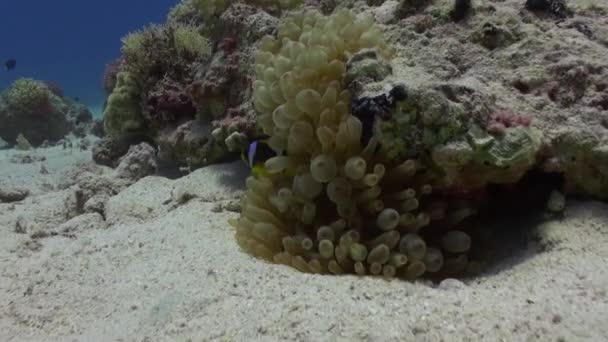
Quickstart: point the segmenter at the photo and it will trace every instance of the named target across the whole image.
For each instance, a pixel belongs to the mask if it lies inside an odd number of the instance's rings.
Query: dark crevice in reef
[[[473,279],[498,273],[515,265],[539,253],[540,249],[535,247],[536,242],[533,238],[535,229],[546,219],[546,207],[551,191],[562,188],[564,181],[563,175],[555,173],[549,174],[536,170],[531,170],[519,182],[513,185],[490,185],[487,190],[487,199],[480,207],[477,215],[461,223],[458,228],[471,236],[471,251],[469,255],[469,261],[483,265],[478,273],[470,269],[464,271],[460,274],[441,274],[432,280],[440,280],[446,277],[461,277]]]

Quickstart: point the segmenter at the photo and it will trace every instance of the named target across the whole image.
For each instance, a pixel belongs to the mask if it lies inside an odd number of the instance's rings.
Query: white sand
[[[59,146],[49,148],[37,149],[30,151],[18,151],[13,149],[7,150],[0,150],[0,185],[4,184],[16,187],[23,187],[28,189],[33,193],[40,193],[52,190],[64,173],[78,164],[87,163],[91,161],[91,154],[90,150],[81,152],[77,146],[65,149]],[[20,163],[12,162],[11,159],[19,159],[25,156],[30,156],[36,161],[29,163]],[[41,173],[41,168],[45,168],[48,172],[48,174]],[[41,161],[37,159],[45,159]]]
[[[289,268],[259,261],[240,251],[233,237],[234,233],[226,221],[237,214],[226,211],[216,212],[219,206],[237,198],[246,172],[240,162],[205,168],[176,181],[148,176],[110,199],[105,223],[98,214],[86,214],[72,220],[71,234],[40,237],[33,233],[15,232],[15,221],[20,214],[23,219],[49,223],[43,230],[52,231],[60,222],[66,191],[37,192],[21,204],[0,204],[0,341],[225,341],[601,341],[608,339],[608,205],[594,202],[569,202],[564,219],[532,227],[536,242],[526,239],[510,247],[511,254],[485,275],[464,281],[448,280],[439,285],[426,282],[385,281],[381,279],[308,275]],[[65,153],[57,149],[45,150],[50,175],[40,176],[35,166],[10,164],[7,157],[12,151],[0,151],[0,182],[22,185],[27,181],[37,188],[41,178],[56,185],[63,170],[85,158],[87,153]],[[195,195],[191,200],[178,204],[185,194]]]

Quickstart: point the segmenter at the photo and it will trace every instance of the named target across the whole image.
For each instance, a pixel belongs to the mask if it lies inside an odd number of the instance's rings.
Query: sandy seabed
[[[481,276],[462,280],[448,279],[438,284],[427,281],[409,282],[368,277],[311,275],[255,259],[239,250],[227,220],[238,215],[225,209],[240,196],[247,171],[240,162],[203,168],[176,181],[154,176],[145,177],[112,197],[107,204],[105,216],[84,214],[71,219],[67,231],[59,215],[66,202],[66,191],[60,185],[66,172],[74,168],[85,168],[90,159],[90,151],[72,151],[52,146],[28,154],[45,156],[47,160],[24,164],[14,163],[14,156],[24,153],[11,150],[0,151],[0,184],[5,187],[26,187],[32,194],[21,202],[0,205],[0,341],[606,341],[608,337],[608,205],[596,202],[569,202],[563,218],[542,223],[530,228],[533,233],[506,247],[511,252]],[[38,228],[22,227],[29,219],[38,223]],[[43,163],[49,174],[39,173]]]

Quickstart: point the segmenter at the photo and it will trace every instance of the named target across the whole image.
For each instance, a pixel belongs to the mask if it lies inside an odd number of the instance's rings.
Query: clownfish
[[[250,168],[255,176],[264,176],[268,175],[265,165],[265,161],[270,158],[276,156],[276,153],[266,144],[266,140],[255,140],[249,144],[247,151],[243,151],[241,157]]]
[[[268,146],[267,141],[268,140],[262,139],[260,140],[256,140],[250,143],[245,156],[245,151],[242,152],[241,157],[245,163],[249,166],[254,176],[265,176],[269,175],[265,165],[266,160],[276,156],[278,154]],[[295,169],[288,168],[284,171],[287,176],[295,176]]]

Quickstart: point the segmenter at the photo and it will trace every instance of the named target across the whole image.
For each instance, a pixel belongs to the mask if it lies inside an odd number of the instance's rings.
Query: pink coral
[[[503,134],[506,128],[522,126],[523,127],[528,127],[531,125],[532,119],[530,116],[517,115],[510,111],[506,110],[500,110],[491,115],[491,116],[486,129],[490,134],[498,135]]]

